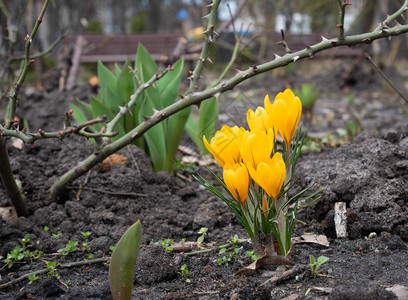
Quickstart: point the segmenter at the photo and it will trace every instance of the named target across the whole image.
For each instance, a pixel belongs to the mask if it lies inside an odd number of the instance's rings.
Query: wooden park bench
[[[181,36],[176,34],[143,34],[121,35],[111,35],[89,34],[79,36],[73,35],[65,38],[63,43],[72,47],[78,47],[78,43],[82,43],[81,63],[94,63],[101,61],[105,63],[124,62],[127,60],[134,61],[137,49],[139,43],[143,44],[156,62],[167,62],[172,56]],[[192,60],[196,58],[196,55],[187,54],[182,56],[187,60]]]

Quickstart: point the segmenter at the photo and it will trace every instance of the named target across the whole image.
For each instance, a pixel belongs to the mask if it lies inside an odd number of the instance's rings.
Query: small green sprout
[[[33,274],[28,277],[29,281],[29,284],[31,284],[35,281],[40,279],[39,278],[36,274]]]
[[[184,280],[184,277],[186,282],[191,282],[189,278],[187,278],[189,273],[189,271],[186,265],[187,264],[183,264],[180,268],[180,269],[179,273]]]
[[[221,265],[229,266],[229,264],[236,255],[238,253],[242,250],[242,247],[234,247],[233,250],[228,253],[228,256],[223,256],[218,258],[217,261],[218,264]],[[219,252],[219,254],[223,254],[226,252],[227,248],[221,248]]]
[[[46,269],[48,273],[48,277],[55,276],[59,281],[60,277],[60,276],[57,271],[58,271],[58,265],[56,261],[51,261],[53,262],[48,262],[46,266]]]
[[[172,253],[173,249],[171,246],[171,245],[173,242],[173,240],[171,239],[164,239],[166,240],[161,240],[157,242],[151,243],[152,244],[156,244],[161,246],[164,247],[166,252],[171,253]]]
[[[2,260],[8,265],[8,268],[10,268],[16,263],[21,263],[24,259],[28,258],[29,259],[34,259],[38,258],[43,255],[43,252],[38,250],[32,251],[28,250],[33,246],[28,243],[30,242],[29,235],[26,235],[23,239],[19,240],[22,246],[23,247],[17,246],[9,253],[7,255],[6,259]]]
[[[328,259],[330,258],[323,256],[318,257],[317,262],[313,255],[310,255],[310,261],[309,268],[310,266],[312,276],[316,277],[319,272],[319,270],[320,266],[330,260]]]
[[[85,242],[83,244],[82,242],[83,250],[88,252],[89,254],[87,259],[84,260],[91,259],[95,258],[94,257],[93,254],[90,253],[89,236],[91,235],[91,232],[87,231],[89,232],[81,232],[82,236],[86,237],[85,238]]]
[[[204,227],[203,227],[198,231],[198,235],[199,233],[200,235],[197,240],[197,245],[199,248],[202,247],[202,244],[204,240],[207,235],[208,228]]]
[[[66,245],[64,248],[57,250],[58,253],[62,253],[63,256],[65,256],[72,253],[77,251],[78,250],[76,246],[78,245],[78,242],[73,242],[75,241],[70,240]]]
[[[254,250],[250,250],[252,251],[246,251],[245,254],[246,256],[251,258],[253,261],[257,260],[260,256],[261,255],[255,254]]]
[[[57,234],[52,234],[52,237],[55,238],[59,238],[62,234],[63,233],[59,233]]]
[[[49,227],[48,226],[44,226],[43,230],[44,228],[44,232],[48,233],[49,231]]]

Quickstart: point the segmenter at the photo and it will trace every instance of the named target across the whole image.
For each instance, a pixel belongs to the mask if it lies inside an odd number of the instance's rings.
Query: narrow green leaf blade
[[[92,97],[91,99],[91,103],[93,112],[93,116],[94,118],[102,116],[106,115],[105,116],[107,117],[107,121],[111,121],[113,119],[114,115],[110,109],[108,108],[96,98]],[[121,122],[120,122],[116,125],[115,129],[119,132],[117,136],[111,140],[115,140],[124,135],[125,133]],[[100,131],[103,125],[101,124],[95,124],[96,131]]]
[[[127,230],[121,238],[112,254],[109,269],[109,279],[110,287],[113,299],[116,300],[131,299],[134,274],[134,269],[140,248],[142,231],[141,224],[139,220],[129,228]]]
[[[214,135],[217,128],[219,111],[219,107],[218,102],[215,97],[213,97],[205,101],[201,102],[200,109],[197,132],[196,132],[199,141],[199,145],[197,145],[203,154],[210,154],[204,145],[202,137],[204,135],[208,138]]]
[[[146,48],[141,44],[139,44],[136,56],[135,65],[135,69],[137,69],[138,74],[141,81],[144,82],[148,81],[158,70],[156,63],[154,61]]]
[[[164,107],[166,107],[174,103],[176,100],[180,87],[181,80],[183,72],[184,64],[184,60],[182,59],[174,64],[172,71],[168,71],[162,78],[157,81],[156,85],[159,91]]]
[[[79,106],[82,110],[88,117],[89,118],[91,118],[93,114],[92,112],[92,108],[91,104],[89,104],[77,98],[76,101],[77,102]]]
[[[85,115],[81,110],[81,109],[74,104],[72,103],[68,104],[73,111],[73,113],[72,115],[77,124],[81,124],[87,121],[87,117]]]
[[[107,86],[114,88],[116,85],[116,77],[103,63],[99,61],[97,67],[97,72],[99,80],[99,84],[102,89]]]
[[[157,124],[151,128],[143,135],[145,140],[147,144],[148,152],[149,157],[152,159],[154,171],[164,170],[165,166],[166,154],[165,131],[163,122]],[[157,94],[157,90],[153,89],[153,86],[145,90],[144,96],[144,100],[141,104],[138,117],[141,124],[144,120],[145,115],[146,117],[153,115],[153,110],[157,107],[154,102],[154,94]]]

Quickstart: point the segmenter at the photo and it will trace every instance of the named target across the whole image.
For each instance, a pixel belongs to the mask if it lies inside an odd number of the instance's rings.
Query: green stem
[[[232,247],[235,245],[239,245],[250,241],[250,239],[239,239],[234,243],[231,242],[223,245],[221,245],[215,248],[210,248],[196,251],[185,253],[185,255],[191,256],[203,253],[207,253],[211,252],[215,250],[219,250],[219,249]]]
[[[393,21],[398,17],[402,15],[407,9],[408,5],[408,0],[405,0],[403,4],[400,8],[399,10],[398,10],[393,14],[387,17],[387,18],[384,22],[380,22],[380,23],[376,28],[374,31],[379,31],[384,29],[388,27],[392,21]]]
[[[215,35],[215,29],[214,31],[216,21],[218,8],[221,0],[214,0],[211,6],[211,11],[208,17],[208,22],[206,30],[204,31],[205,37],[205,42],[201,51],[199,59],[190,78],[191,82],[189,87],[185,94],[186,95],[194,91],[198,88],[198,81],[201,75],[206,61],[207,61],[209,52],[209,48],[213,41],[214,33]]]
[[[14,85],[10,92],[10,97],[6,112],[5,119],[5,128],[10,129],[14,120],[17,103],[17,98],[19,91],[21,87],[24,82],[29,67],[33,62],[30,57],[30,48],[33,40],[41,23],[46,10],[50,0],[45,0],[39,16],[30,35],[28,37],[25,44],[25,55],[24,64],[16,83]]]
[[[200,92],[192,92],[188,94],[181,100],[155,113],[146,121],[142,123],[122,137],[111,144],[104,147],[98,152],[93,154],[78,164],[59,178],[51,187],[49,197],[54,200],[66,184],[78,178],[103,160],[103,159],[121,149],[140,137],[150,128],[172,115],[194,104],[198,104],[202,101],[210,98],[217,94],[230,90],[240,83],[258,75],[274,69],[288,65],[298,60],[304,59],[324,50],[340,46],[349,46],[364,43],[370,43],[377,39],[399,35],[408,32],[408,25],[401,25],[391,28],[386,31],[378,31],[345,37],[343,41],[340,41],[336,38],[328,40],[324,39],[319,43],[296,52],[285,55],[260,65],[251,67],[245,71],[241,71],[230,79],[213,87]]]
[[[21,189],[17,185],[12,172],[5,138],[3,133],[0,137],[0,176],[7,193],[11,200],[19,216],[23,216],[28,214],[28,211],[25,199]],[[6,110],[5,121],[5,128],[10,129],[14,121],[17,102],[17,97],[20,89],[25,79],[29,66],[32,62],[30,59],[30,48],[32,41],[36,34],[39,26],[41,23],[50,0],[45,0],[41,12],[30,35],[26,42],[25,49],[25,59],[24,64],[17,81],[11,89],[9,102]]]

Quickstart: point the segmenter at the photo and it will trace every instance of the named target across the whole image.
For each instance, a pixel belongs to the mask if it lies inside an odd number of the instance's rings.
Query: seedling
[[[62,234],[63,233],[59,233],[57,234],[52,234],[52,237],[55,238],[59,238]]]
[[[229,264],[236,255],[238,253],[242,250],[242,247],[237,248],[236,246],[233,250],[228,253],[228,256],[224,256],[217,259],[217,263],[220,265],[230,266],[229,265]],[[219,252],[219,254],[222,254],[226,252],[227,248],[221,248]]]
[[[90,235],[91,235],[91,232],[87,231],[89,232],[81,232],[81,235],[85,237],[85,241],[83,244],[82,242],[83,250],[88,252],[89,253],[88,258],[89,259],[93,259],[94,257],[92,253],[90,253],[90,248],[88,240]],[[86,258],[85,260],[87,260]]]
[[[198,234],[200,234],[200,235],[197,240],[197,245],[199,248],[202,247],[202,244],[204,240],[206,235],[207,235],[208,228],[204,227],[203,227],[199,230]]]
[[[49,231],[49,227],[48,226],[44,226],[44,232],[48,233]]]
[[[46,266],[48,277],[55,276],[59,281],[60,277],[60,276],[57,271],[58,271],[58,265],[56,261],[51,261],[53,262],[48,262]]]
[[[323,256],[318,257],[317,261],[316,261],[314,256],[310,254],[310,261],[309,268],[310,266],[312,276],[315,277],[319,274],[319,270],[320,266],[330,260],[328,259],[330,258]]]
[[[41,279],[35,274],[33,274],[28,277],[29,281],[29,284],[31,284],[35,281]]]
[[[78,245],[78,242],[73,242],[75,241],[70,240],[66,245],[64,248],[60,249],[56,252],[61,253],[62,253],[63,256],[65,256],[72,253],[77,251],[78,250],[76,246]]]
[[[184,280],[184,277],[186,282],[191,282],[190,279],[187,278],[189,273],[189,271],[186,265],[187,264],[183,264],[180,268],[180,269],[179,273]]]
[[[23,260],[27,258],[34,259],[38,258],[42,256],[43,252],[38,250],[32,251],[31,252],[28,248],[32,247],[33,246],[29,244],[30,238],[29,240],[29,235],[26,235],[23,239],[19,240],[22,246],[23,247],[17,246],[11,252],[7,254],[7,258],[3,260],[8,266],[8,268],[11,268],[15,263],[19,263],[23,261]]]
[[[245,254],[246,256],[251,258],[254,262],[256,260],[261,256],[256,254],[255,255],[254,250],[250,250],[252,251],[246,251]]]
[[[156,244],[160,245],[165,248],[165,251],[169,253],[172,253],[173,249],[171,246],[171,245],[173,242],[173,240],[171,239],[164,239],[166,240],[161,240],[157,242],[152,243],[152,244]]]

